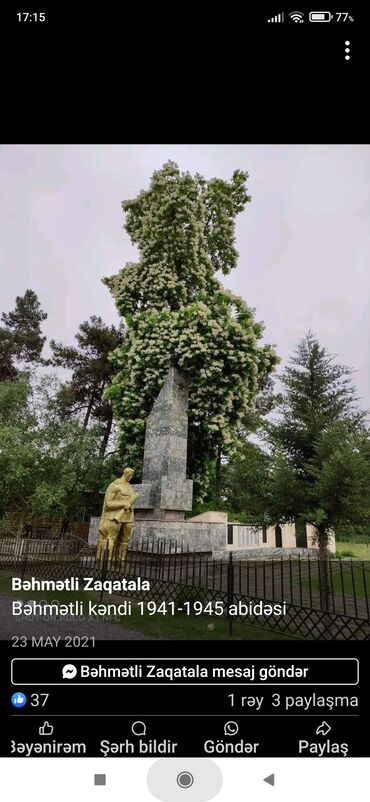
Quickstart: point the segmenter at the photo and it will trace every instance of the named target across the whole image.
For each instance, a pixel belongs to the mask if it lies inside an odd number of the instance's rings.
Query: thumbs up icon
[[[17,692],[12,695],[11,700],[11,702],[15,708],[20,708],[26,705],[27,701],[27,697],[21,692]]]
[[[39,728],[39,735],[44,736],[48,736],[53,734],[54,728],[48,721],[45,721],[43,725]]]

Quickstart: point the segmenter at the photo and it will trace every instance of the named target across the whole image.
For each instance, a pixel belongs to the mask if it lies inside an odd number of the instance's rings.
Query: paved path
[[[13,635],[30,637],[44,635],[65,637],[66,635],[93,636],[98,640],[154,640],[141,633],[118,625],[102,622],[97,622],[88,620],[66,621],[63,617],[50,621],[41,616],[36,620],[25,621],[19,620],[11,614],[11,603],[15,598],[0,594],[0,640],[10,640]]]

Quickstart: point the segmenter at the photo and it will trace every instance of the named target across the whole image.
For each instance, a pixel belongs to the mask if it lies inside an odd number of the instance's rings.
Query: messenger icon
[[[62,671],[62,675],[63,679],[72,679],[76,677],[77,673],[77,667],[72,664],[67,664],[63,666]]]

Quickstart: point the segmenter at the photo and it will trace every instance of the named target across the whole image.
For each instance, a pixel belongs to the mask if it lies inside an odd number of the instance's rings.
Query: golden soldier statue
[[[125,560],[129,540],[133,531],[134,520],[133,503],[140,494],[134,491],[130,484],[134,471],[127,466],[123,472],[122,477],[112,482],[106,490],[99,530],[99,536],[97,556],[102,557],[108,543],[108,559]]]

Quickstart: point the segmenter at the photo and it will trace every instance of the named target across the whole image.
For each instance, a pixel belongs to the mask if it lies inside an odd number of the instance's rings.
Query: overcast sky
[[[249,171],[248,188],[253,200],[237,219],[236,244],[240,255],[237,268],[221,281],[256,309],[256,318],[265,322],[264,341],[276,344],[283,366],[300,338],[311,328],[330,351],[338,354],[340,361],[356,369],[354,380],[364,407],[370,406],[369,333],[370,310],[370,217],[369,198],[370,148],[366,146],[196,145],[49,145],[3,146],[0,151],[0,191],[1,237],[0,248],[1,296],[0,312],[13,309],[15,298],[29,288],[35,290],[48,317],[42,329],[47,336],[72,345],[79,324],[95,313],[108,323],[118,322],[113,300],[100,278],[116,273],[127,261],[135,261],[137,253],[123,227],[122,201],[133,197],[148,186],[152,172],[169,159],[177,162],[181,170],[229,179],[236,168]]]

